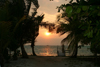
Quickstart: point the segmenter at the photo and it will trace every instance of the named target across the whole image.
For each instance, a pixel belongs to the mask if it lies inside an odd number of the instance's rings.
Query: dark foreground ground
[[[15,61],[11,60],[10,63],[6,63],[5,66],[6,67],[100,67],[100,66],[97,65],[100,64],[99,60],[100,62],[100,58],[97,58],[97,62],[94,57],[90,56],[82,56],[84,57],[81,56],[76,58],[64,57],[52,57],[54,56],[50,57],[48,57],[44,56],[46,57],[40,56],[29,56],[29,59],[27,59],[19,58],[19,59]]]

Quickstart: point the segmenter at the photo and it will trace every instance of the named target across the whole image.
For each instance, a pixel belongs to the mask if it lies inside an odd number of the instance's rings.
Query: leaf
[[[84,11],[88,10],[88,6],[82,6],[82,10]]]
[[[73,21],[74,20],[77,18],[75,14],[73,17]]]
[[[60,8],[58,8],[58,12],[60,12]]]
[[[100,12],[99,11],[98,16],[100,16]]]
[[[96,6],[90,6],[89,9],[91,10],[95,10]]]
[[[81,9],[79,7],[76,12],[79,13],[81,12]]]
[[[68,13],[71,13],[72,11],[72,6],[68,6],[66,9],[67,14]]]
[[[87,38],[92,38],[93,36],[93,30],[89,31],[87,30],[84,35],[85,36],[89,37]]]
[[[68,17],[70,17],[72,13],[72,6],[67,6],[66,8],[66,12],[68,15]]]

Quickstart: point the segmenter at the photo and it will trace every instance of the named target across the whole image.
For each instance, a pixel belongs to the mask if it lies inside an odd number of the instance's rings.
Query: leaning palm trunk
[[[35,43],[35,38],[33,36],[31,45],[33,56],[36,56],[34,49]]]
[[[28,0],[27,11],[27,18],[29,13],[31,5],[31,0]]]
[[[22,58],[28,58],[28,56],[25,50],[24,45],[22,40],[22,38],[20,42],[22,54]]]
[[[73,52],[71,56],[72,58],[76,58],[77,57],[78,49],[78,45],[76,43],[74,46]]]
[[[70,55],[72,58],[76,58],[77,57],[78,49],[78,42],[74,39],[72,39],[68,47],[69,50],[70,48],[71,53],[70,51]]]
[[[70,56],[70,57],[75,58],[77,57],[78,49],[78,43],[79,41],[75,38],[78,38],[74,36],[73,33],[70,34],[60,42],[63,44],[65,41],[68,46],[69,51],[70,49],[70,54],[69,52]]]
[[[23,58],[28,58],[28,56],[26,52],[23,44],[19,44],[21,45],[22,57]]]

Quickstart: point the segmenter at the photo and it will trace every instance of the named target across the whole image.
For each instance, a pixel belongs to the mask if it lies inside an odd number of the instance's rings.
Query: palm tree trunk
[[[31,0],[28,0],[27,11],[27,17],[28,15],[30,10],[31,4]]]
[[[36,56],[34,49],[35,43],[35,38],[33,36],[32,40],[31,45],[33,56]]]
[[[28,56],[26,52],[23,44],[22,39],[21,40],[20,45],[21,45],[22,57],[23,58],[28,58]]]
[[[76,45],[73,47],[75,47],[73,51],[73,53],[71,57],[74,58],[78,57],[77,56],[78,50],[78,44],[74,44]]]

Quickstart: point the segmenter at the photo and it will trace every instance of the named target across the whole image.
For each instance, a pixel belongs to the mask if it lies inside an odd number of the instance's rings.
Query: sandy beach
[[[29,59],[27,59],[19,58],[19,59],[15,61],[13,60],[9,62],[11,63],[5,63],[5,66],[3,67],[100,67],[95,65],[94,65],[93,61],[92,61],[88,59],[89,60],[85,59],[79,59],[64,57],[43,57],[39,56],[41,57],[37,56],[29,56]]]

